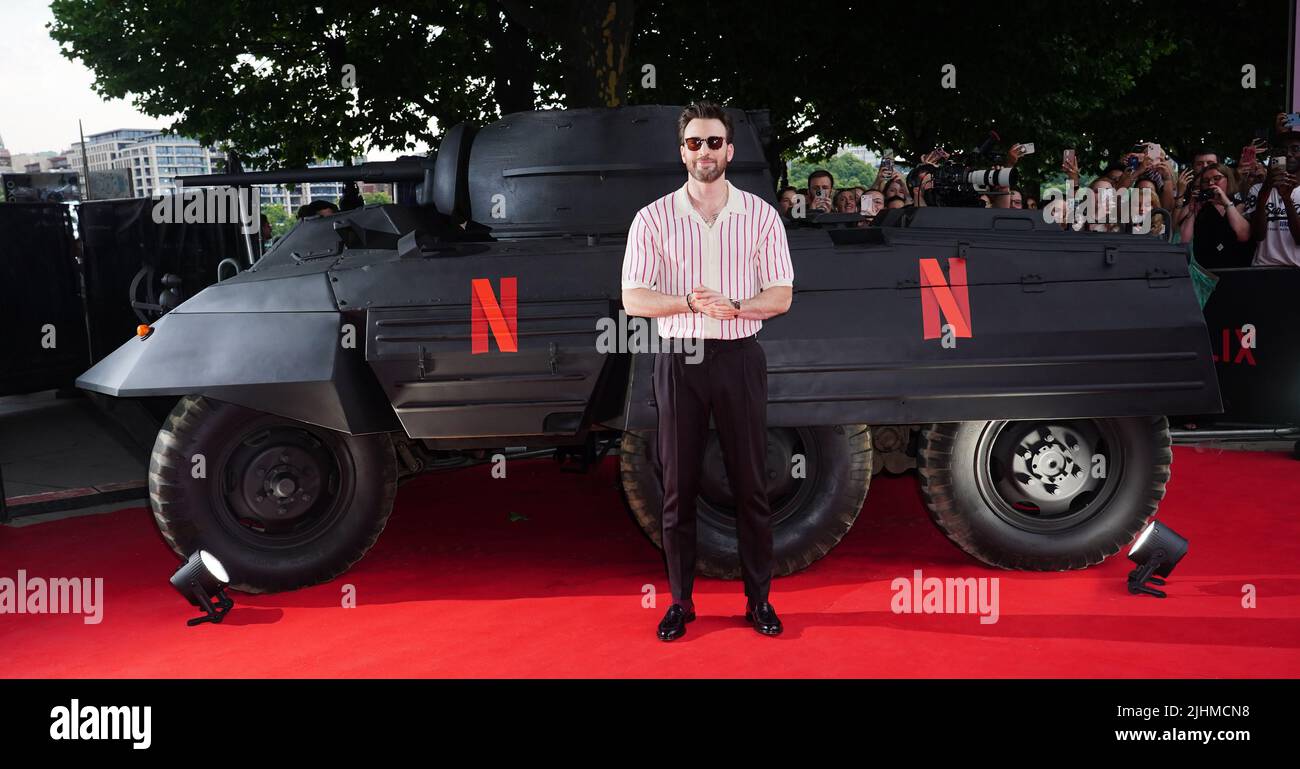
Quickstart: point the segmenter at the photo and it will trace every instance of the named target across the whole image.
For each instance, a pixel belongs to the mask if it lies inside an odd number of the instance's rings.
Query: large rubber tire
[[[200,548],[219,558],[230,576],[232,588],[252,593],[286,591],[328,581],[347,570],[369,550],[383,529],[391,511],[396,489],[396,461],[388,435],[353,436],[198,396],[186,396],[177,403],[156,438],[149,466],[149,492],[155,520],[167,544],[184,559]],[[261,469],[269,465],[275,481],[289,478],[296,491],[285,498],[287,507],[267,508],[281,499],[264,491]],[[197,479],[195,456],[202,455],[207,472]]]
[[[871,430],[866,424],[799,428],[768,428],[772,444],[768,451],[769,497],[773,526],[774,576],[784,576],[806,568],[836,546],[852,526],[864,504],[872,474]],[[697,498],[697,573],[716,578],[738,579],[741,575],[734,511],[725,495],[717,489],[727,488],[716,437],[712,430],[705,454],[705,486],[714,490],[712,497],[702,492]],[[633,518],[654,544],[662,549],[662,483],[653,432],[645,435],[627,431],[622,437],[620,455],[620,480],[624,499]],[[788,456],[794,453],[804,453],[806,478],[785,480],[793,468]]]
[[[922,496],[934,522],[960,548],[986,564],[1007,569],[1053,571],[1079,569],[1098,564],[1132,542],[1157,511],[1159,501],[1163,498],[1173,456],[1166,417],[976,422],[929,424],[923,431],[917,456]],[[1061,472],[1062,467],[1083,469],[1085,475],[1074,481]],[[1061,438],[1076,440],[1076,451],[1060,451]],[[1103,466],[1092,458],[1099,454],[1107,459]],[[1102,466],[1102,479],[1091,470]]]

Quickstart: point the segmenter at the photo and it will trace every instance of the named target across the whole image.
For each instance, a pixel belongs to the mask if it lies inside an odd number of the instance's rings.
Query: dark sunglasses
[[[685,138],[683,142],[688,149],[692,151],[699,151],[706,140],[710,149],[715,150],[721,149],[726,140],[725,137],[715,136],[711,136],[706,139],[695,137],[691,137]]]

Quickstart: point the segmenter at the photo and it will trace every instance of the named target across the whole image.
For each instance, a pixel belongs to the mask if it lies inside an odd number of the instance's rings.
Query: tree
[[[834,179],[835,189],[841,189],[857,186],[869,188],[875,183],[877,168],[866,163],[851,154],[840,154],[829,159],[798,158],[790,162],[788,175],[790,184],[802,189],[806,187],[808,178],[814,170],[824,169],[830,172]]]
[[[185,0],[127,3],[112,0],[53,0],[50,32],[67,58],[80,58],[95,74],[94,89],[105,98],[132,98],[141,112],[158,117],[180,115],[171,130],[210,143],[223,142],[262,165],[304,165],[316,158],[346,159],[372,148],[410,149],[416,140],[436,145],[442,131],[466,119],[486,123],[503,113],[545,106],[617,106],[625,90],[622,78],[634,17],[633,0],[571,0],[547,4],[496,0],[465,0],[431,3],[420,0],[391,0],[375,8],[344,0],[320,0],[304,5],[228,0],[205,3],[199,11]]]
[[[770,112],[767,159],[777,177],[786,159],[799,156],[830,157],[845,143],[894,148],[904,165],[941,143],[952,149],[970,149],[996,128],[1006,141],[1033,141],[1039,150],[1020,170],[1031,180],[1056,172],[1062,148],[1073,147],[1089,171],[1140,137],[1180,151],[1204,139],[1239,147],[1284,104],[1287,4],[1281,0],[1187,0],[1174,9],[1155,0],[1095,0],[1066,12],[1051,4],[1026,5],[1010,14],[984,3],[829,5],[810,12],[805,5],[782,3],[756,11],[752,3],[722,0],[684,7],[666,0],[444,0],[393,0],[371,10],[343,0],[318,0],[306,6],[213,0],[198,13],[181,0],[121,3],[116,0],[53,0],[51,34],[69,58],[81,58],[96,75],[95,87],[104,97],[132,97],[146,115],[181,115],[173,129],[207,142],[223,141],[262,164],[304,164],[313,157],[345,157],[367,147],[402,149],[421,139],[435,146],[443,130],[465,119],[485,123],[502,113],[532,108],[684,103],[701,97]],[[1243,62],[1256,65],[1254,88],[1243,88]]]
[[[262,207],[262,212],[267,218],[271,224],[273,237],[279,237],[288,231],[296,223],[296,219],[287,211],[285,207],[277,204],[271,204]]]
[[[363,200],[366,205],[379,204],[388,204],[393,202],[388,193],[382,192],[375,192],[373,193],[362,193]]]

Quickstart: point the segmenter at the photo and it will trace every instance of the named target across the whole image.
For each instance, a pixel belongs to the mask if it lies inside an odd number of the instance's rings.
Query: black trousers
[[[658,413],[658,447],[663,483],[662,540],[673,601],[691,607],[697,545],[696,500],[699,493],[704,451],[709,435],[710,413],[715,423],[736,508],[738,546],[746,596],[754,602],[767,601],[774,564],[770,513],[766,488],[766,447],[767,365],[761,345],[752,336],[736,340],[702,339],[703,357],[693,364],[687,352],[658,352],[654,364],[654,390]]]

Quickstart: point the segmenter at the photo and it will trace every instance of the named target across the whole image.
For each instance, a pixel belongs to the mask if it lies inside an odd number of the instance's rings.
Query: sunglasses
[[[683,142],[688,149],[692,151],[699,151],[707,140],[708,147],[713,150],[721,149],[726,140],[725,137],[715,136],[711,136],[706,139],[702,139],[697,137],[686,137]]]

